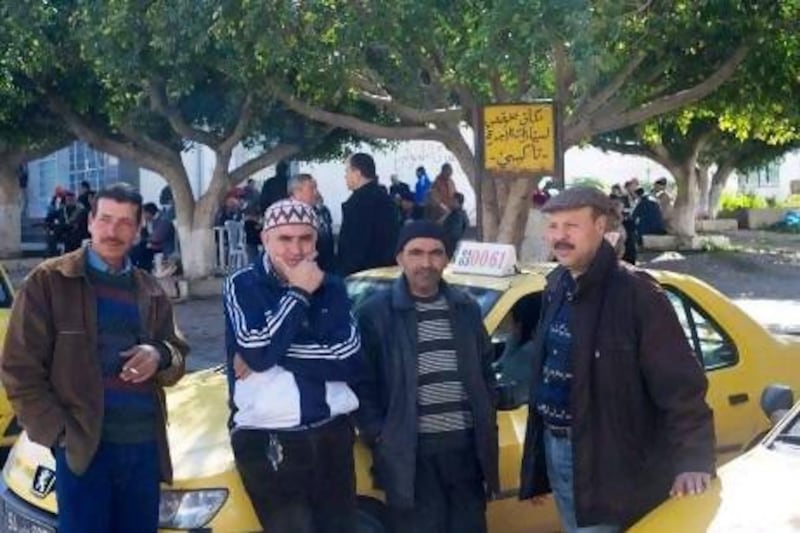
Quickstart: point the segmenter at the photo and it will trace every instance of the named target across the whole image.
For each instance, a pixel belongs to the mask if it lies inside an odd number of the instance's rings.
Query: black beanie
[[[441,225],[437,223],[427,220],[418,220],[407,224],[402,227],[400,231],[395,253],[399,254],[407,243],[411,240],[418,238],[429,238],[441,241],[445,247],[446,253],[450,256],[452,252],[448,247],[446,235]]]

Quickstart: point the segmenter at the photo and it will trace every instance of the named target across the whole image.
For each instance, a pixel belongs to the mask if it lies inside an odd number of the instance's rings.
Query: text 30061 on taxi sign
[[[456,273],[475,274],[498,276],[505,276],[514,274],[514,269],[516,262],[516,251],[514,245],[465,241],[459,245],[451,266],[451,270]]]

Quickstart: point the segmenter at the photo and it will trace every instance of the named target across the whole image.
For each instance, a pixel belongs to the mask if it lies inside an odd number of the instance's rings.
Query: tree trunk
[[[21,253],[21,219],[20,190],[17,173],[17,166],[0,165],[0,258],[18,257]]]
[[[677,187],[677,193],[674,205],[671,224],[674,234],[680,238],[692,238],[695,234],[696,208],[698,200],[697,171],[693,161],[670,169],[676,181]]]
[[[524,236],[525,225],[530,204],[529,199],[533,184],[533,179],[527,178],[512,178],[511,181],[505,181],[510,178],[497,178],[498,182],[502,179],[503,185],[504,198],[500,198],[498,203],[502,214],[496,242],[512,244],[519,247]]]
[[[720,163],[718,168],[712,177],[709,195],[709,215],[712,219],[716,219],[719,213],[721,206],[721,199],[722,193],[730,177],[734,170],[734,164],[732,161]]]
[[[501,216],[501,212],[498,205],[496,184],[490,176],[480,177],[480,185],[482,193],[480,199],[480,204],[475,207],[481,210],[480,233],[483,242],[494,242],[497,238],[499,230],[499,223]]]
[[[724,189],[725,184],[717,184],[712,182],[709,195],[709,217],[712,219],[717,219],[721,208],[721,199],[722,193]]]
[[[181,246],[181,255],[184,277],[188,279],[198,279],[210,276],[215,272],[217,246],[213,229],[214,219],[223,197],[228,187],[228,183],[230,155],[216,154],[217,159],[215,165],[211,182],[208,188],[196,202],[188,189],[188,194],[181,195],[181,200],[176,195],[176,219]],[[188,188],[188,178],[185,182]]]
[[[699,218],[709,218],[709,197],[711,185],[711,179],[709,173],[710,169],[708,165],[701,165],[697,170],[697,178],[698,200],[696,212],[696,216]]]

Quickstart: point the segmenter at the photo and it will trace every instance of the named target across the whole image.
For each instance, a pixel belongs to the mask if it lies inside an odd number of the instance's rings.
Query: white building
[[[778,200],[784,199],[791,194],[792,181],[797,183],[796,187],[800,187],[800,151],[795,151],[757,170],[741,175],[737,175],[738,190],[741,192]]]

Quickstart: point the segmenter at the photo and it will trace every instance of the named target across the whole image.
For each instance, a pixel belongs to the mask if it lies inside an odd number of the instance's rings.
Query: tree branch
[[[11,146],[0,140],[0,160],[7,161],[15,167],[27,162],[33,160],[43,157],[69,144],[72,140],[73,136],[66,133],[64,135],[54,139],[49,139],[35,144],[23,146]]]
[[[176,152],[149,136],[140,132],[136,129],[127,124],[123,124],[118,127],[120,132],[128,140],[143,147],[152,154],[157,157],[168,159],[172,159],[176,156]]]
[[[398,102],[390,95],[382,96],[361,91],[357,91],[356,96],[363,101],[382,108],[393,113],[403,120],[419,124],[424,124],[434,122],[460,122],[464,113],[463,109],[456,108],[450,109],[428,110],[422,110],[413,108]]]
[[[515,96],[517,101],[524,101],[525,97],[530,90],[532,86],[530,78],[530,66],[527,60],[523,59],[518,66],[518,74],[517,72],[518,84]]]
[[[423,110],[409,106],[397,101],[388,89],[375,80],[361,74],[356,74],[351,77],[351,82],[356,88],[355,95],[363,101],[389,111],[393,113],[403,120],[420,124],[442,121],[461,121],[463,116],[463,110],[456,108],[445,109]],[[438,72],[430,72],[431,77],[438,83]]]
[[[165,175],[171,171],[171,165],[177,164],[183,166],[179,155],[169,152],[169,159],[165,158],[160,149],[157,154],[150,150],[151,146],[143,145],[138,145],[134,142],[121,142],[92,126],[76,113],[57,95],[47,92],[46,97],[48,107],[63,120],[69,130],[77,137],[87,142],[102,151],[122,158],[134,161],[140,166],[161,174]]]
[[[569,59],[565,44],[561,39],[553,43],[553,54],[555,65],[556,91],[556,99],[560,105],[566,108],[571,104],[571,100],[569,88],[574,80],[574,69]]]
[[[300,152],[300,146],[293,144],[280,144],[241,165],[229,174],[229,183],[234,186],[237,185],[253,174],[282,160],[292,156]]]
[[[388,96],[386,89],[376,80],[360,72],[355,72],[350,78],[352,84],[356,87],[367,92],[384,96]]]
[[[273,87],[272,90],[276,97],[292,110],[312,120],[349,130],[373,138],[379,138],[395,140],[413,140],[417,139],[430,140],[441,140],[442,134],[439,130],[428,127],[404,126],[387,126],[371,123],[349,115],[332,112],[310,105],[279,89]]]
[[[214,148],[216,147],[218,140],[213,134],[197,129],[186,122],[178,110],[169,104],[165,88],[163,82],[150,79],[147,83],[147,88],[151,103],[151,108],[166,118],[174,130],[185,139]]]
[[[252,118],[253,112],[252,108],[253,100],[252,95],[248,94],[242,103],[237,123],[233,132],[215,149],[226,154],[231,153],[234,147],[241,141],[245,134]]]
[[[717,162],[717,167],[711,179],[712,186],[724,186],[732,172],[736,169],[737,161],[737,157],[733,156],[730,156]]]
[[[591,144],[605,151],[611,151],[626,155],[632,155],[653,158],[657,157],[652,148],[649,146],[642,143],[628,143],[603,140],[595,140]]]
[[[692,87],[652,101],[637,108],[624,113],[604,114],[591,121],[588,128],[588,135],[594,135],[623,128],[643,122],[649,119],[669,112],[700,100],[716,90],[731,77],[745,58],[749,49],[746,45],[742,45],[711,75],[702,82]],[[566,133],[567,147],[577,141],[575,128],[568,128]]]
[[[495,69],[491,71],[489,80],[495,102],[507,102],[509,96],[502,83],[499,72]]]
[[[606,86],[592,97],[580,102],[572,116],[569,122],[577,122],[582,120],[602,107],[614,96],[615,96],[627,81],[638,68],[646,57],[645,53],[640,52],[621,70],[617,74]]]

